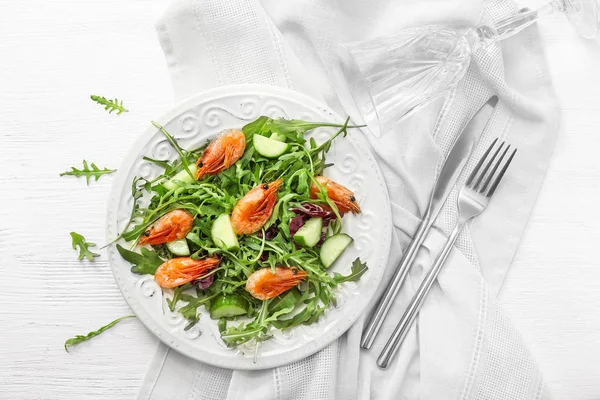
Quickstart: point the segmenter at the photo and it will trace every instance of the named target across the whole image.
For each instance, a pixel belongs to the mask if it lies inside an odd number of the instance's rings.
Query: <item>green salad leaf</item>
[[[164,127],[154,123],[179,156],[173,160],[159,160],[144,156],[145,161],[162,168],[162,173],[152,178],[134,181],[132,188],[134,203],[130,221],[119,238],[134,244],[148,227],[165,214],[176,209],[185,209],[195,216],[192,228],[185,237],[193,260],[215,255],[221,258],[220,267],[210,272],[215,279],[207,286],[194,281],[173,290],[173,296],[167,300],[169,309],[181,313],[188,321],[185,330],[199,322],[201,306],[209,310],[215,296],[230,295],[242,296],[248,303],[247,315],[220,318],[218,325],[222,339],[229,346],[250,345],[269,339],[271,329],[288,329],[298,325],[315,323],[331,307],[336,305],[335,292],[340,283],[358,280],[369,268],[358,259],[352,264],[350,275],[332,274],[322,264],[318,248],[297,248],[290,232],[290,221],[298,215],[291,210],[310,203],[331,209],[337,218],[330,221],[322,234],[331,235],[342,230],[342,216],[324,188],[317,184],[316,177],[322,175],[327,167],[326,156],[334,140],[347,136],[348,122],[337,124],[278,119],[262,116],[241,128],[246,137],[246,148],[241,158],[227,169],[217,174],[197,180],[178,181],[177,185],[163,185],[176,175],[186,170],[198,160],[207,145],[187,151]],[[210,231],[214,221],[223,213],[230,214],[240,199],[253,188],[282,178],[284,183],[277,193],[277,200],[270,218],[259,233],[238,236],[238,245],[235,250],[223,250]],[[307,278],[296,287],[272,299],[262,301],[251,296],[246,287],[249,275],[262,268],[274,268],[278,266],[296,267],[306,272]],[[153,274],[163,260],[175,257],[166,246],[152,246],[153,250],[141,248],[139,253],[116,246],[123,258],[133,264],[132,272]],[[288,151],[276,158],[265,158],[254,150],[254,135],[275,136],[291,145]],[[307,135],[310,130],[320,127],[336,128],[327,140],[319,142]],[[310,189],[313,184],[321,189],[316,196],[311,196]]]
[[[230,327],[225,330],[221,335],[222,340],[229,346],[232,347],[238,346],[251,340],[262,341],[269,339],[267,318],[268,316],[268,310],[269,300],[262,301],[262,303],[257,316],[252,322]]]
[[[104,106],[104,109],[111,113],[115,111],[117,115],[118,115],[124,112],[129,112],[129,110],[123,107],[123,101],[119,101],[118,99],[110,100],[102,96],[92,95],[89,97],[95,102],[99,104]]]
[[[357,258],[353,263],[351,268],[351,272],[348,276],[344,276],[338,273],[334,273],[334,279],[336,283],[351,282],[357,282],[363,274],[367,272],[368,268],[366,263],[361,262],[360,258]]]
[[[290,141],[302,144],[306,142],[304,135],[307,131],[321,127],[333,127],[340,128],[344,127],[351,128],[357,128],[363,126],[347,126],[347,124],[341,124],[318,122],[311,122],[300,120],[288,120],[283,118],[273,119],[265,116],[261,116],[256,120],[244,126],[242,130],[248,139],[257,134],[265,136],[269,136],[273,133],[277,133],[284,136]]]
[[[157,253],[146,248],[141,247],[141,254],[139,253],[128,250],[117,244],[117,249],[121,256],[127,261],[135,265],[131,269],[132,273],[141,274],[154,274],[158,268],[164,261],[159,257]]]
[[[100,255],[89,250],[90,247],[95,247],[96,245],[95,243],[87,242],[84,236],[79,234],[75,232],[69,232],[72,239],[72,246],[74,250],[80,249],[79,250],[78,260],[83,260],[84,257],[89,261],[93,261],[95,257],[101,256]]]
[[[99,335],[107,330],[111,328],[120,322],[126,319],[133,318],[136,316],[132,315],[127,315],[129,316],[124,316],[117,319],[102,327],[97,330],[90,332],[86,335],[78,335],[72,338],[67,339],[64,344],[64,347],[67,352],[69,352],[69,348],[85,341],[87,341]]]
[[[60,173],[59,176],[68,176],[85,177],[88,185],[91,178],[95,178],[96,182],[103,175],[115,173],[117,169],[106,169],[108,168],[101,169],[97,167],[94,163],[88,164],[87,160],[83,160],[83,168],[79,169],[75,167],[71,167],[71,170]]]
[[[174,289],[174,291],[172,299],[167,298],[167,303],[169,307],[170,311],[175,311],[175,307],[184,291],[190,289],[192,285],[188,284],[185,284]]]
[[[152,124],[161,131],[161,132],[167,139],[171,145],[178,153],[183,166],[183,169],[187,171],[188,175],[193,178],[195,178],[192,173],[189,169],[189,164],[188,158],[186,154],[187,152],[180,147],[177,142],[161,125],[154,121],[152,121]]]

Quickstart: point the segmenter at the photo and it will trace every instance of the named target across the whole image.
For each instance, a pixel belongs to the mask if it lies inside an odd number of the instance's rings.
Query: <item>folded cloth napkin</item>
[[[388,185],[395,228],[388,270],[383,282],[387,282],[423,212],[441,160],[468,119],[492,93],[499,94],[501,100],[476,152],[478,157],[495,137],[506,139],[520,150],[488,210],[464,231],[422,309],[398,355],[387,370],[378,369],[374,361],[457,218],[456,190],[452,193],[423,248],[381,334],[371,351],[360,350],[359,342],[364,320],[360,319],[345,335],[315,355],[289,365],[262,371],[241,371],[220,369],[191,360],[161,344],[146,378],[138,399],[198,399],[209,400],[294,399],[547,399],[549,394],[531,353],[496,299],[537,196],[557,135],[559,113],[538,34],[534,26],[501,44],[478,51],[463,82],[447,98],[432,104],[405,121],[400,132],[389,132],[380,139],[368,137]],[[322,100],[341,114],[345,114],[335,84],[341,80],[335,44],[388,34],[405,27],[436,23],[461,28],[475,25],[484,16],[492,21],[518,12],[510,0],[498,0],[482,4],[475,0],[422,0],[416,1],[370,0],[325,1],[321,0],[236,0],[172,0],[156,25],[178,101],[214,86],[241,83],[259,83],[292,88]]]

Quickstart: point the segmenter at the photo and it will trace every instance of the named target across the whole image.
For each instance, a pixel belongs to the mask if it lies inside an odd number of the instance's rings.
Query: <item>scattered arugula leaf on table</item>
[[[72,246],[75,251],[79,248],[78,260],[83,260],[84,257],[89,261],[93,261],[94,258],[100,256],[100,254],[95,253],[88,249],[91,247],[95,247],[97,245],[91,242],[87,242],[84,236],[79,234],[75,232],[70,232],[72,240]]]
[[[89,97],[95,102],[106,107],[103,108],[111,113],[117,111],[116,115],[118,115],[124,112],[128,112],[130,111],[123,106],[123,101],[119,101],[116,97],[113,101],[102,96],[92,95]]]
[[[90,332],[86,335],[78,335],[72,338],[67,339],[64,344],[64,347],[67,352],[69,352],[69,348],[85,341],[87,341],[99,335],[107,330],[111,328],[120,322],[126,319],[133,318],[136,316],[132,315],[128,315],[119,318],[102,327],[95,331]]]
[[[110,174],[116,172],[116,169],[106,169],[108,168],[101,169],[96,166],[93,162],[90,164],[85,160],[83,160],[83,169],[78,169],[75,167],[71,167],[71,171],[62,172],[59,176],[66,176],[85,177],[88,185],[91,178],[95,178],[96,182],[103,175]]]

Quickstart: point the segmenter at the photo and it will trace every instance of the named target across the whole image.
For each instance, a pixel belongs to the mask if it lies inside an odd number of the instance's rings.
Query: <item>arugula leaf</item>
[[[221,334],[221,337],[228,347],[234,347],[254,339],[258,341],[263,341],[271,337],[266,334],[267,327],[252,323],[244,324],[237,326],[228,327],[225,332]]]
[[[182,294],[180,300],[189,302],[188,304],[180,308],[179,311],[189,322],[184,328],[184,332],[188,330],[192,327],[199,322],[200,317],[197,310],[202,305],[208,303],[215,297],[221,294],[217,292],[212,295],[205,297],[196,297],[186,294]]]
[[[290,120],[282,118],[274,119],[264,116],[262,116],[257,119],[245,125],[242,130],[246,136],[246,139],[250,139],[254,134],[264,135],[268,135],[275,132],[285,136],[288,140],[301,144],[305,142],[303,135],[308,131],[320,127],[354,128],[364,126],[347,126],[348,120],[345,124],[341,124],[322,122],[311,122],[300,120]],[[317,145],[311,140],[311,147]]]
[[[170,176],[168,177],[175,175],[177,169],[181,164],[182,163],[175,162],[171,163],[167,160],[162,160],[154,159],[150,157],[145,156],[141,158],[146,161],[150,162],[164,168],[163,176]]]
[[[272,121],[270,117],[262,116],[257,119],[249,123],[242,127],[242,131],[245,135],[247,140],[252,138],[256,134],[262,134],[266,133],[264,129],[268,122]]]
[[[174,149],[175,149],[179,156],[181,160],[183,167],[187,172],[190,177],[195,180],[195,176],[192,173],[189,168],[189,161],[187,156],[187,152],[181,148],[174,138],[167,132],[163,126],[154,121],[151,121],[152,124],[161,131],[161,132],[166,138]]]
[[[134,177],[131,188],[132,197],[133,201],[132,210],[129,218],[123,230],[123,234],[127,230],[136,217],[141,216],[140,207],[138,201],[143,197],[143,193],[141,189],[138,185],[139,181],[149,182],[144,178],[138,177]],[[122,235],[121,233],[117,239]],[[142,188],[144,187],[142,184]]]
[[[174,293],[172,299],[167,298],[167,303],[169,307],[170,311],[174,311],[177,303],[180,299],[183,292],[184,291],[193,287],[192,286],[191,284],[185,284],[183,285],[178,287],[174,289]]]
[[[348,276],[344,276],[338,273],[334,273],[334,278],[333,276],[334,281],[338,284],[351,281],[353,282],[357,282],[363,274],[367,272],[368,268],[366,263],[363,263],[358,257],[353,263],[351,268],[351,272]]]
[[[141,254],[128,250],[117,244],[117,250],[124,259],[135,265],[131,268],[131,272],[138,274],[149,274],[154,275],[159,266],[164,262],[155,252],[142,247],[141,250]]]
[[[67,339],[64,344],[64,347],[67,352],[69,352],[68,346],[74,346],[85,341],[87,341],[99,335],[107,330],[111,328],[120,322],[126,319],[136,317],[133,315],[127,315],[129,316],[124,316],[117,319],[102,327],[95,331],[90,332],[86,335],[78,335],[72,338]]]
[[[89,247],[95,247],[96,243],[86,242],[85,237],[75,232],[70,232],[72,240],[72,246],[74,250],[77,250],[77,247],[79,247],[79,251],[78,260],[83,260],[84,256],[88,261],[93,261],[94,258],[100,256],[100,254],[95,253],[89,250]]]
[[[122,232],[121,237],[128,242],[134,240],[138,239],[142,233],[146,231],[147,227],[151,225],[152,221],[148,222],[143,222],[136,225],[130,230],[126,232]],[[165,210],[165,215],[168,211],[172,211],[170,209],[166,211]]]
[[[140,205],[138,201],[143,197],[142,189],[149,191],[151,182],[144,178],[138,177],[137,176],[133,179],[131,188],[132,192],[132,209],[129,218],[124,227],[121,233],[115,238],[100,248],[103,249],[114,243],[120,239],[126,237],[124,236],[132,231],[126,231],[131,225],[134,221],[136,217],[141,217],[144,215],[144,211],[140,209]],[[142,185],[137,185],[141,180],[145,183]],[[138,236],[125,240],[129,241],[132,240]],[[139,236],[143,230],[136,234]],[[139,229],[144,229],[147,227],[145,226]]]
[[[280,133],[293,140],[298,135],[304,135],[308,131],[320,127],[336,127],[338,128],[347,127],[347,124],[340,124],[320,122],[309,122],[301,120],[289,120],[281,118],[275,120],[271,120],[268,126],[273,131]],[[349,127],[355,127],[354,125]]]
[[[109,114],[113,112],[113,111],[117,111],[117,115],[118,115],[124,112],[129,112],[129,110],[123,107],[123,101],[119,101],[118,99],[110,100],[102,96],[92,95],[89,97],[95,102],[101,105],[105,106],[105,110],[109,111]]]
[[[268,322],[266,321],[270,300],[266,300],[262,302],[261,308],[255,320],[249,323],[242,324],[237,326],[228,327],[221,335],[222,340],[226,343],[228,347],[233,347],[247,342],[253,339],[257,341],[264,341],[271,337],[268,334]],[[286,309],[279,312],[287,311]]]
[[[226,332],[227,326],[227,322],[226,318],[220,318],[217,324],[218,329],[220,334],[224,334]]]
[[[83,169],[78,169],[74,167],[71,167],[71,171],[66,171],[59,174],[59,176],[74,176],[79,177],[84,176],[86,179],[86,183],[89,185],[90,178],[94,177],[97,182],[101,175],[109,174],[114,173],[117,169],[109,169],[105,168],[100,170],[93,162],[89,166],[87,161],[83,159]]]

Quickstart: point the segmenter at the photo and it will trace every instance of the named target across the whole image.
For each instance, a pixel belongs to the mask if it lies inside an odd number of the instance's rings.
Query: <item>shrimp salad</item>
[[[129,222],[118,238],[130,244],[129,249],[117,244],[120,255],[132,264],[132,273],[151,274],[162,288],[171,311],[181,313],[187,320],[186,330],[195,325],[200,319],[199,310],[203,305],[218,325],[222,340],[230,347],[267,340],[275,329],[288,329],[299,325],[316,323],[329,307],[336,305],[335,290],[343,282],[358,281],[367,270],[367,265],[357,258],[351,265],[338,267],[346,274],[330,273],[329,269],[354,240],[342,231],[342,218],[349,213],[359,214],[361,209],[352,191],[327,177],[325,156],[334,140],[347,135],[348,124],[316,123],[297,120],[273,119],[263,116],[241,128],[224,131],[203,147],[191,150],[183,149],[165,129],[154,122],[180,156],[174,162],[143,157],[164,169],[163,174],[153,179],[134,178],[132,185],[134,204]],[[305,132],[320,127],[337,127],[337,132],[322,144],[305,138]]]

